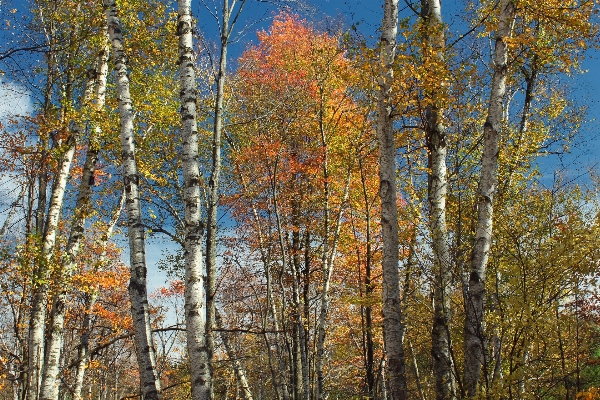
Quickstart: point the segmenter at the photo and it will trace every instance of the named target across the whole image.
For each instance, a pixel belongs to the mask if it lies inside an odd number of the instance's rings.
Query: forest
[[[254,0],[27,0],[1,0],[0,44],[0,400],[179,400],[238,399],[245,400],[406,399],[600,400],[600,177],[596,163],[583,161],[584,152],[597,160],[597,94],[581,95],[586,63],[600,47],[598,0],[408,0],[355,0],[354,14],[345,13],[352,1]],[[335,7],[339,15],[327,16],[321,7]]]

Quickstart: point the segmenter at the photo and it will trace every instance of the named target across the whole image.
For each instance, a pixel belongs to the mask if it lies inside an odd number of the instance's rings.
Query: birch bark
[[[123,177],[126,196],[128,233],[130,254],[130,269],[131,277],[129,288],[135,340],[136,354],[139,367],[142,395],[145,400],[160,400],[162,396],[156,366],[155,349],[153,343],[149,315],[146,280],[147,272],[145,252],[145,236],[141,213],[139,190],[139,178],[135,156],[134,127],[134,118],[129,88],[127,57],[124,51],[121,22],[118,16],[117,6],[115,0],[103,0],[106,16],[109,36],[112,47],[120,116],[120,121]]]
[[[382,204],[381,219],[383,247],[383,294],[384,338],[388,369],[389,388],[391,398],[395,400],[405,400],[406,394],[405,361],[403,342],[405,329],[399,299],[399,277],[398,273],[399,255],[398,246],[399,242],[396,176],[396,164],[395,159],[396,151],[394,138],[391,93],[394,76],[393,68],[396,52],[396,39],[398,27],[398,0],[385,0],[380,43],[380,55],[382,70],[379,79],[377,130],[379,145],[379,172],[380,184],[379,193]]]
[[[59,366],[64,336],[67,290],[62,281],[61,286],[54,298],[51,314],[51,321],[45,360],[42,377],[39,400],[57,400],[59,393],[59,384],[58,380]],[[75,259],[79,252],[84,234],[84,226],[89,207],[91,191],[94,181],[94,173],[99,151],[90,148],[87,153],[75,208],[75,212],[71,225],[70,235],[67,243],[66,252],[63,262],[63,277],[68,279],[77,266]]]
[[[204,289],[202,240],[203,236],[203,225],[201,220],[200,177],[196,106],[197,99],[196,78],[194,67],[193,40],[192,33],[194,26],[191,11],[191,0],[179,0],[177,34],[179,38],[179,61],[181,116],[183,143],[182,159],[184,186],[185,231],[184,243],[185,251],[185,311],[188,354],[190,361],[190,368],[192,395],[193,400],[211,399],[211,382],[210,355],[206,335],[206,297]]]
[[[452,275],[446,219],[446,205],[447,181],[445,128],[442,123],[443,110],[440,101],[443,89],[441,85],[425,89],[428,105],[425,112],[425,128],[427,141],[429,174],[428,185],[429,217],[434,268],[433,296],[434,300],[434,311],[432,335],[432,353],[436,398],[440,400],[455,398],[453,367],[450,351],[451,342],[449,325],[451,314],[449,293]],[[422,0],[421,17],[423,21],[424,50],[428,63],[444,64],[444,30],[441,13],[441,4],[439,0]],[[434,66],[429,66],[428,70],[440,70]]]
[[[95,144],[94,134],[99,134],[99,128],[95,127],[90,141],[75,207],[75,212],[71,225],[70,236],[67,243],[65,259],[63,261],[63,272],[64,278],[68,279],[76,267],[75,259],[79,252],[83,238],[85,221],[88,212],[92,186],[94,182],[94,174],[99,153],[98,149]],[[48,352],[46,359],[40,396],[42,400],[58,399],[58,381],[59,365],[64,337],[64,326],[66,309],[65,305],[67,293],[65,286],[61,284],[62,288],[54,299],[51,315],[50,335],[47,346]],[[103,32],[106,38],[106,44],[100,53],[94,66],[91,70],[90,78],[86,86],[85,101],[93,100],[95,110],[102,111],[105,101],[105,91],[108,66],[108,41],[107,32]],[[87,314],[85,318],[90,319]]]
[[[477,204],[478,214],[476,231],[471,260],[471,269],[467,294],[466,313],[464,328],[464,349],[465,353],[464,384],[465,392],[468,397],[473,397],[477,395],[477,388],[481,373],[482,366],[485,361],[486,343],[484,333],[485,289],[486,269],[491,243],[492,229],[493,197],[496,190],[497,179],[499,144],[499,138],[503,116],[503,102],[506,88],[508,49],[507,43],[516,14],[516,9],[512,0],[501,0],[499,6],[500,13],[498,26],[495,36],[495,45],[493,58],[494,70],[488,109],[488,114],[484,127],[484,146]]]
[[[34,289],[30,319],[30,328],[28,342],[29,357],[28,362],[29,373],[28,378],[28,392],[27,399],[32,400],[37,400],[40,389],[45,353],[45,336],[44,338],[49,288],[50,272],[50,265],[56,241],[56,237],[68,178],[75,150],[75,137],[69,136],[66,148],[61,160],[58,171],[53,183],[50,202],[48,210],[42,247],[42,265],[39,266],[34,278]]]

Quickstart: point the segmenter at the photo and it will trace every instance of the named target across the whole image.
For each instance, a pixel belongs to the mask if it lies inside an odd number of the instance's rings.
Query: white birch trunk
[[[51,314],[51,321],[49,334],[40,392],[39,400],[58,400],[59,390],[59,384],[58,377],[61,354],[63,344],[67,294],[66,283],[59,279],[60,288],[54,298]],[[79,252],[84,235],[84,228],[86,217],[90,209],[89,204],[94,178],[95,167],[98,159],[98,151],[90,148],[87,153],[77,199],[65,256],[63,262],[62,278],[68,279],[77,267],[76,258]]]
[[[179,38],[179,65],[182,133],[184,142],[182,156],[184,186],[185,230],[185,311],[188,355],[190,360],[191,387],[193,400],[211,399],[211,379],[210,362],[206,336],[206,300],[203,275],[203,251],[202,247],[203,227],[201,219],[200,178],[197,125],[196,118],[197,85],[194,67],[193,40],[193,23],[191,11],[191,0],[179,0],[177,34]]]
[[[429,173],[428,186],[429,218],[434,266],[433,292],[434,300],[434,311],[432,335],[432,356],[436,398],[442,400],[455,398],[453,367],[450,349],[451,343],[449,324],[451,315],[449,294],[452,276],[446,219],[446,205],[447,181],[445,128],[442,123],[442,115],[443,111],[437,99],[443,90],[440,82],[440,86],[431,88],[425,88],[428,105],[425,112],[427,145],[429,157],[428,162]],[[422,0],[422,15],[424,30],[425,52],[430,52],[432,57],[428,61],[432,63],[444,63],[444,28],[442,24],[440,0]]]
[[[30,319],[28,346],[29,355],[28,364],[28,400],[37,400],[40,389],[45,353],[45,324],[46,320],[50,274],[49,265],[51,261],[56,241],[56,237],[68,178],[75,150],[75,140],[72,135],[68,140],[59,168],[54,180],[43,238],[42,251],[42,263],[39,267],[34,277],[34,289]]]
[[[403,341],[405,331],[399,297],[399,276],[398,272],[399,256],[398,213],[397,204],[396,163],[395,159],[396,151],[394,138],[391,93],[393,80],[393,68],[396,52],[396,40],[398,25],[398,0],[385,0],[380,43],[380,59],[382,70],[378,81],[379,87],[378,103],[377,132],[379,144],[379,172],[380,184],[379,193],[382,204],[381,219],[383,247],[383,258],[382,262],[383,276],[383,291],[384,342],[388,368],[388,374],[390,395],[393,400],[405,400],[406,394],[405,359]]]
[[[70,274],[75,268],[74,260],[79,251],[83,237],[85,221],[85,208],[89,206],[89,201],[94,179],[94,174],[99,152],[94,143],[96,138],[92,135],[90,141],[77,201],[66,253],[65,268],[66,273]],[[106,39],[105,45],[98,56],[87,85],[85,97],[86,101],[93,101],[93,106],[99,113],[104,109],[109,51],[106,27],[103,34]],[[55,300],[52,310],[52,316],[51,335],[48,347],[54,356],[49,355],[48,360],[59,359],[62,347],[65,316],[65,303],[66,291],[63,290]],[[87,364],[90,317],[97,295],[91,294],[84,318],[81,344],[78,351],[79,359],[76,370],[76,380],[73,395],[75,400],[81,400],[81,393],[85,371]],[[43,380],[47,379],[50,381],[42,384],[43,393],[40,398],[58,399],[58,391],[52,388],[58,388],[57,382],[58,366],[57,361],[52,361],[48,364]],[[123,205],[121,204],[110,223],[105,236],[103,247],[107,245]],[[94,132],[97,136],[100,132],[99,127],[95,127]]]
[[[471,260],[471,269],[468,289],[464,330],[465,365],[464,372],[464,387],[467,396],[472,397],[476,396],[478,383],[480,378],[482,366],[485,362],[486,344],[484,332],[485,290],[486,269],[491,245],[493,204],[493,197],[496,190],[498,165],[499,139],[503,116],[503,102],[506,88],[508,49],[506,40],[510,35],[516,12],[515,6],[512,0],[501,0],[499,7],[500,12],[498,27],[496,33],[494,54],[493,58],[494,68],[490,98],[488,108],[488,114],[484,127],[484,146],[477,204],[478,208],[478,218]]]
[[[129,291],[133,324],[135,335],[135,346],[140,375],[141,390],[144,400],[160,400],[162,396],[156,366],[156,357],[152,337],[150,322],[146,280],[147,272],[145,252],[145,234],[142,220],[139,190],[139,178],[135,156],[134,125],[134,118],[129,88],[127,58],[124,51],[121,22],[119,19],[115,0],[104,0],[108,31],[112,47],[114,65],[120,117],[120,126],[124,188],[126,194],[127,216],[130,256],[130,268],[131,278],[129,286]]]

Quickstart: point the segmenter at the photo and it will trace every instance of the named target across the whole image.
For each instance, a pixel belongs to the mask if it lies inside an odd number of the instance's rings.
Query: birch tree
[[[384,338],[388,369],[388,377],[391,398],[395,400],[404,400],[406,396],[405,359],[403,344],[405,329],[400,303],[398,266],[399,262],[398,208],[397,203],[396,164],[395,158],[396,152],[393,124],[394,120],[391,96],[394,77],[393,69],[396,52],[396,39],[398,28],[398,0],[385,0],[380,42],[380,60],[382,69],[378,81],[379,89],[377,105],[377,133],[379,144],[379,160],[380,196],[382,204],[381,217],[383,248],[383,294]]]
[[[445,38],[441,12],[441,4],[439,0],[422,0],[421,11],[422,27],[424,43],[423,50],[424,65],[429,75],[425,87],[425,130],[428,153],[428,186],[429,220],[434,267],[433,290],[434,313],[432,335],[432,352],[436,399],[454,399],[453,367],[450,351],[451,342],[449,322],[451,317],[450,288],[452,275],[446,218],[447,169],[446,164],[446,133],[443,124],[443,108],[445,72],[444,42]],[[428,86],[433,82],[433,87]]]
[[[486,267],[490,252],[492,232],[493,212],[493,198],[496,191],[498,166],[499,138],[502,127],[504,109],[503,105],[508,71],[508,47],[507,40],[511,34],[511,29],[516,16],[516,6],[512,0],[502,0],[499,4],[499,18],[498,25],[495,35],[495,44],[493,58],[494,69],[486,121],[484,125],[484,147],[481,162],[481,168],[479,185],[477,197],[477,223],[471,259],[471,264],[466,304],[466,313],[464,327],[464,349],[465,353],[464,370],[464,388],[467,396],[474,397],[477,393],[477,386],[480,378],[482,366],[486,361],[486,343],[484,333]]]
[[[61,279],[59,283],[62,287],[55,296],[52,307],[46,358],[44,365],[39,400],[57,400],[59,386],[57,380],[63,342],[67,291],[65,287],[67,283]],[[72,220],[71,231],[65,252],[65,259],[63,263],[63,272],[64,278],[68,278],[76,268],[75,258],[79,252],[83,238],[86,215],[90,209],[89,204],[93,182],[93,176],[97,159],[97,152],[90,148],[87,155],[75,209],[75,214]]]
[[[37,400],[41,385],[44,358],[45,354],[44,350],[45,342],[44,337],[46,321],[50,273],[49,263],[51,262],[56,241],[59,220],[62,209],[67,181],[75,150],[75,140],[71,135],[68,139],[67,147],[60,164],[58,172],[53,184],[51,197],[47,215],[46,228],[43,238],[42,254],[43,258],[37,272],[30,319],[30,328],[28,345],[29,361],[28,399]]]
[[[100,128],[96,126],[90,138],[83,169],[73,216],[71,222],[70,233],[62,262],[63,266],[59,279],[57,293],[54,298],[52,308],[46,359],[44,366],[40,396],[40,400],[57,400],[59,394],[58,390],[59,386],[57,381],[60,361],[64,338],[64,327],[65,323],[68,280],[77,267],[76,258],[79,254],[84,237],[86,219],[91,212],[90,203],[92,189],[99,153],[96,136],[100,133]],[[102,46],[99,56],[91,69],[91,76],[87,84],[83,100],[88,103],[93,103],[92,107],[97,111],[104,109],[106,81],[108,68],[108,41],[107,32],[103,31],[103,37],[106,41],[106,45]]]
[[[183,197],[185,213],[185,231],[184,235],[185,259],[185,310],[188,356],[190,360],[190,368],[192,400],[203,400],[211,398],[212,377],[210,368],[211,356],[208,350],[206,318],[206,296],[204,288],[205,284],[203,276],[203,253],[202,249],[203,229],[200,193],[200,174],[198,148],[198,136],[196,116],[197,85],[194,67],[193,36],[193,23],[191,11],[191,0],[178,0],[178,15],[177,34],[179,38],[179,72],[180,80],[181,118],[183,141],[182,163],[183,167]]]
[[[221,167],[221,145],[224,123],[223,119],[227,63],[229,41],[234,30],[235,25],[244,7],[246,0],[223,0],[219,34],[220,44],[219,64],[216,73],[216,91],[214,103],[214,114],[212,149],[212,164],[208,187],[206,247],[206,271],[207,279],[206,288],[207,326],[206,336],[210,363],[213,357],[214,349],[214,341],[212,330],[215,326],[215,307],[217,263],[217,218],[218,214]],[[209,373],[212,377],[212,368],[209,364]]]
[[[122,169],[126,199],[127,221],[129,242],[131,279],[129,289],[134,330],[135,334],[136,354],[139,366],[141,390],[145,400],[160,400],[162,397],[159,379],[157,374],[155,349],[152,338],[148,305],[146,281],[147,275],[144,226],[142,222],[139,188],[139,179],[135,154],[134,125],[134,117],[129,88],[127,57],[125,53],[122,32],[122,27],[115,0],[104,0],[104,5],[109,36],[111,42],[115,74],[120,117],[120,131],[122,155]]]

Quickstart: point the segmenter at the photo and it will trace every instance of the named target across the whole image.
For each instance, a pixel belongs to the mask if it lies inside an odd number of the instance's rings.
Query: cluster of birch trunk
[[[292,200],[291,227],[283,228],[286,204],[275,182],[264,188],[267,206],[250,197],[256,187],[246,166],[234,165],[227,172],[241,194],[233,199],[247,206],[248,224],[227,244],[219,244],[219,207],[223,203],[222,152],[241,153],[235,126],[227,127],[227,100],[235,101],[235,89],[227,98],[228,48],[247,0],[223,0],[220,11],[218,44],[211,77],[215,95],[207,102],[199,89],[197,28],[191,0],[178,0],[174,35],[178,38],[179,119],[178,192],[182,216],[176,237],[183,254],[184,309],[185,353],[182,359],[192,400],[222,398],[302,400],[331,398],[408,399],[511,398],[552,398],[539,393],[555,385],[527,379],[527,365],[545,365],[532,354],[548,355],[539,348],[557,346],[555,379],[562,389],[558,393],[568,400],[584,390],[579,359],[592,348],[583,346],[583,325],[578,314],[563,314],[585,284],[574,278],[556,278],[561,290],[541,295],[539,316],[530,305],[521,317],[536,327],[543,315],[554,317],[550,329],[559,345],[534,342],[526,324],[510,338],[510,318],[486,324],[503,306],[498,265],[508,262],[492,246],[501,240],[495,231],[500,168],[508,169],[501,187],[508,187],[520,161],[515,157],[509,166],[499,167],[510,143],[503,136],[512,117],[506,88],[516,86],[510,79],[515,24],[526,5],[514,0],[500,0],[492,7],[489,78],[483,97],[476,154],[481,156],[472,170],[473,203],[467,213],[472,234],[467,241],[457,233],[455,197],[450,211],[447,205],[451,186],[448,163],[449,131],[448,90],[449,48],[440,0],[426,0],[407,6],[417,14],[423,69],[440,73],[439,84],[429,84],[420,91],[421,150],[426,156],[423,219],[404,223],[413,199],[399,177],[399,131],[405,130],[399,97],[399,0],[384,0],[379,42],[371,71],[376,71],[369,125],[376,135],[377,206],[369,198],[367,158],[357,157],[345,176],[334,177],[329,139],[323,128],[323,103],[320,110],[321,128],[314,140],[324,152],[318,172],[322,181],[320,210],[307,218]],[[66,360],[65,334],[69,318],[69,284],[86,252],[85,243],[93,217],[95,176],[100,172],[102,125],[96,117],[82,123],[70,121],[76,96],[97,115],[104,115],[109,84],[117,99],[120,144],[119,171],[122,191],[96,244],[102,261],[120,219],[128,239],[131,330],[110,344],[132,336],[139,381],[138,398],[153,400],[172,398],[162,385],[156,350],[147,280],[146,237],[149,229],[142,202],[143,178],[140,168],[135,100],[130,90],[131,68],[127,32],[118,1],[103,0],[103,23],[81,94],[72,92],[76,85],[66,56],[66,84],[60,93],[58,118],[68,127],[40,146],[43,160],[52,157],[56,163],[41,170],[30,184],[25,226],[27,237],[37,237],[39,249],[31,275],[26,339],[19,373],[11,373],[13,400],[82,399],[90,358],[90,335],[97,292],[85,297],[85,313],[72,360]],[[351,286],[337,271],[352,268],[343,253],[354,246],[342,238],[342,227],[357,218],[349,204],[351,177],[358,170],[364,194],[366,233],[366,253],[358,268],[361,301],[347,300],[341,293]],[[592,237],[578,231],[581,248],[591,249],[570,265],[568,251],[561,248],[556,258],[548,261],[577,269],[577,278],[594,276],[598,255]],[[535,60],[526,76],[516,146],[525,141],[540,64]],[[52,108],[53,73],[48,72],[42,114]],[[82,158],[80,184],[68,186],[75,158]],[[314,214],[319,220],[314,233],[296,227]],[[361,327],[334,327],[354,311]],[[48,71],[54,71],[58,49],[48,48]],[[548,218],[560,235],[566,228],[562,216]],[[582,231],[595,232],[596,225],[583,225]],[[575,348],[565,342],[576,333]],[[331,343],[343,337],[348,332],[344,345]],[[495,262],[493,280],[489,273],[491,260]],[[427,303],[419,310],[406,304]],[[72,210],[68,219],[61,216],[67,208]],[[72,382],[63,382],[68,368]],[[419,267],[426,280],[415,277]],[[576,325],[564,322],[575,315]],[[0,235],[5,236],[9,215]],[[81,34],[73,27],[72,38]],[[240,114],[251,106],[242,104]],[[244,218],[231,217],[237,224]]]

